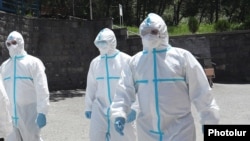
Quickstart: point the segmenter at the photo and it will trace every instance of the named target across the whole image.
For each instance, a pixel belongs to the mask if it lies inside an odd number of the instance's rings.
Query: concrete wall
[[[210,44],[210,48],[213,61],[216,63],[216,77],[217,77],[216,81],[221,81],[230,83],[233,82],[241,82],[245,83],[245,82],[249,83],[250,81],[250,30],[245,31],[233,32],[229,32],[214,34],[208,34],[203,36],[206,36],[209,40]]]
[[[101,29],[105,27],[112,28],[112,19],[105,19],[92,21],[76,20],[41,19],[19,17],[15,15],[3,13],[0,12],[0,30],[1,62],[8,58],[8,52],[4,44],[8,34],[15,29],[23,34],[25,41],[25,48],[29,54],[39,57],[44,62],[46,69],[46,73],[48,77],[49,86],[50,90],[71,89],[82,89],[86,87],[86,79],[89,65],[91,60],[99,54],[99,53],[93,42],[96,36]],[[170,44],[173,46],[185,48],[195,55],[197,59],[201,58],[204,61],[200,63],[205,67],[212,67],[211,62],[216,63],[216,76],[215,81],[220,81],[237,82],[241,81],[245,82],[250,81],[250,75],[247,73],[250,72],[250,31],[242,31],[242,32],[211,34],[191,35],[170,37]],[[113,29],[117,37],[118,44],[117,48],[131,55],[133,55],[142,49],[141,40],[139,36],[128,36],[126,27],[121,29]]]
[[[93,42],[96,36],[101,29],[105,27],[112,28],[112,19],[107,19],[91,21],[75,20],[42,19],[33,19],[20,17],[12,14],[6,14],[0,12],[0,35],[1,57],[1,62],[5,60],[9,57],[8,51],[4,43],[9,33],[14,30],[21,32],[24,38],[25,42],[25,48],[28,53],[32,55],[36,56],[42,60],[46,68],[46,72],[48,79],[49,86],[50,90],[65,89],[70,89],[85,88],[86,82],[86,78],[88,69],[90,62],[93,58],[99,54],[98,49],[94,46]]]
[[[249,83],[250,81],[250,30],[246,30],[244,31],[228,32],[218,33],[190,35],[176,36],[171,36],[169,40],[170,44],[175,47],[183,48],[189,50],[198,60],[204,68],[214,67],[215,71],[215,77],[214,82],[233,83]],[[120,47],[123,50],[133,54],[142,49],[140,36],[133,36],[128,38],[124,42]]]

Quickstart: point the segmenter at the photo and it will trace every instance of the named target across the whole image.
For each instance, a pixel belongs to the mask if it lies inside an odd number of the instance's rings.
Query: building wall
[[[248,31],[229,32],[214,34],[210,34],[204,35],[209,39],[211,52],[213,61],[216,63],[216,73],[217,81],[221,81],[231,83],[237,82],[248,83],[250,82],[250,30],[246,30]]]
[[[4,44],[5,41],[9,33],[14,30],[21,32],[25,41],[25,48],[28,53],[39,58],[44,62],[50,90],[71,89],[84,89],[86,86],[86,79],[90,61],[99,54],[99,53],[93,42],[96,36],[101,29],[105,27],[112,28],[112,19],[105,19],[89,21],[83,20],[72,20],[46,19],[26,18],[11,14],[0,12],[0,42],[1,56],[0,61],[2,62],[9,57],[8,52]],[[201,63],[204,67],[212,67],[211,62],[215,62],[216,74],[215,81],[221,81],[225,80],[230,82],[237,81],[250,81],[250,75],[247,73],[250,72],[250,40],[250,31],[244,31],[240,32],[232,33],[208,34],[179,36],[174,36],[170,37],[170,44],[173,46],[180,47],[188,50],[192,53],[199,59],[204,59]],[[131,55],[133,55],[142,49],[141,39],[138,35],[132,36],[128,36],[126,27],[119,29],[113,29],[116,35],[118,44],[117,48]]]
[[[194,55],[204,68],[208,68],[213,67],[215,70],[215,75],[214,82],[233,83],[249,83],[250,81],[250,30],[244,30],[246,31],[226,32],[219,33],[201,34],[188,35],[178,36],[171,36],[169,40],[170,45],[177,47],[183,48],[188,50]],[[128,38],[126,42],[128,47],[123,47],[125,51],[125,49],[129,47],[129,50],[134,53],[141,49],[141,43],[139,46],[140,40],[141,40],[139,36],[133,36],[132,38]]]
[[[47,19],[40,19],[32,18],[34,19],[20,17],[12,14],[0,13],[0,35],[1,57],[1,63],[9,57],[8,51],[4,43],[8,35],[11,31],[16,30],[20,32],[23,36],[25,41],[25,48],[28,53],[41,59],[46,67],[46,73],[48,78],[48,82],[50,90],[65,89],[70,89],[85,88],[86,84],[86,77],[88,70],[90,62],[93,58],[99,54],[98,49],[94,46],[93,42],[96,36],[101,29],[105,27],[112,28],[112,19],[105,19],[92,21],[76,20],[69,20]]]

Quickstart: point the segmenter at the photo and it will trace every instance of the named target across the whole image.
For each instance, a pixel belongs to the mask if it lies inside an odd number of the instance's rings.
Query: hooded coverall
[[[183,49],[170,46],[168,42],[167,26],[161,17],[151,12],[146,19],[140,24],[140,34],[142,38],[143,50],[132,56],[129,67],[128,67],[122,72],[121,79],[118,84],[113,102],[111,106],[111,116],[113,121],[119,117],[126,118],[127,112],[127,106],[129,108],[137,93],[140,111],[136,120],[138,141],[195,141],[195,126],[193,117],[191,111],[191,103],[193,103],[200,115],[202,125],[207,124],[216,124],[219,120],[219,108],[211,93],[211,89],[206,76],[201,66],[192,54],[188,51]],[[147,33],[151,34],[152,38],[148,38]],[[156,38],[152,34],[157,34]]]
[[[0,138],[6,138],[7,135],[10,134],[13,128],[12,127],[12,122],[10,112],[10,104],[9,99],[7,95],[4,87],[2,81],[2,77],[0,74],[0,114],[1,112],[0,117]]]
[[[125,128],[126,135],[122,136],[116,132],[110,119],[110,105],[113,99],[117,83],[120,78],[120,74],[122,69],[128,64],[130,57],[129,55],[122,52],[117,49],[116,48],[117,43],[115,35],[113,31],[107,28],[105,28],[99,32],[94,42],[96,46],[100,51],[100,55],[95,58],[91,61],[88,73],[87,79],[87,83],[85,99],[85,111],[91,111],[90,128],[90,141],[131,141],[135,140],[135,128],[134,122],[128,123]]]
[[[42,141],[42,138],[40,136],[40,129],[36,123],[37,115],[40,113],[47,114],[49,105],[49,93],[46,74],[45,73],[45,68],[41,60],[33,56],[27,54],[24,48],[24,41],[22,35],[18,32],[14,31],[9,34],[6,41],[6,45],[9,51],[10,58],[3,62],[0,70],[3,78],[3,82],[8,96],[11,104],[11,112],[13,123],[14,129],[12,133],[7,137],[7,141]],[[9,45],[12,41],[16,41],[16,44]]]

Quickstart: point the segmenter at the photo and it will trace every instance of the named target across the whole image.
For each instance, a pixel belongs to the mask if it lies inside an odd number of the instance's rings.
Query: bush
[[[242,23],[235,23],[230,25],[232,26],[230,28],[233,30],[245,30],[244,24]]]
[[[216,24],[215,22],[214,28],[215,30],[220,32],[227,31],[230,29],[230,23],[226,20],[219,20]]]
[[[189,17],[188,22],[188,28],[191,33],[196,33],[198,31],[199,27],[198,20],[194,17]]]
[[[243,25],[244,27],[244,29],[250,29],[250,16],[248,17],[247,17]]]

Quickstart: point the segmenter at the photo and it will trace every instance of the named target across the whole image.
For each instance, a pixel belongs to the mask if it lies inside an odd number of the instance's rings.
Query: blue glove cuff
[[[92,112],[90,111],[86,111],[85,113],[85,117],[89,119],[91,119],[91,116]]]
[[[46,118],[45,114],[41,113],[39,113],[37,119],[37,124],[39,128],[41,128],[45,126],[46,124]]]
[[[134,121],[136,118],[136,111],[132,109],[131,110],[131,111],[127,117],[127,121],[128,123]]]

